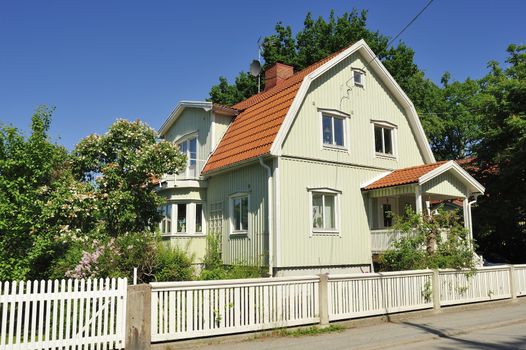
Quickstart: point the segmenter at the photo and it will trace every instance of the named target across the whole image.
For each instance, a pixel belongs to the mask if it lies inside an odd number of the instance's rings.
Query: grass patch
[[[284,336],[296,337],[307,336],[311,336],[328,333],[337,332],[342,332],[345,328],[340,325],[333,325],[335,324],[325,327],[313,326],[306,328],[302,328],[291,330],[283,329],[279,331],[279,335]]]

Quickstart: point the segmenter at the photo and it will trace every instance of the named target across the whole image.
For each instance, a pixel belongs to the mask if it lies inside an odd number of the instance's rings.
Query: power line
[[[429,0],[427,3],[413,18],[402,30],[400,30],[398,34],[388,42],[385,48],[376,53],[374,57],[369,61],[367,63],[362,69],[364,69],[373,61],[377,58],[379,54],[387,50],[391,44],[405,32],[418,18],[433,2],[435,0]]]

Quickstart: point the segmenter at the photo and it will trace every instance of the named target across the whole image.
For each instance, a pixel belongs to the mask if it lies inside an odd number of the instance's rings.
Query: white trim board
[[[317,78],[351,55],[356,52],[360,52],[370,64],[370,66],[379,76],[382,81],[399,101],[406,111],[409,123],[414,131],[417,142],[424,157],[426,163],[434,163],[435,159],[413,104],[409,98],[404,92],[380,61],[376,57],[374,53],[363,39],[351,46],[309,74],[304,78],[299,90],[295,97],[293,102],[286,115],[285,118],[271,147],[270,154],[276,156],[280,156],[282,152],[282,145],[303,102],[307,93],[311,83]]]

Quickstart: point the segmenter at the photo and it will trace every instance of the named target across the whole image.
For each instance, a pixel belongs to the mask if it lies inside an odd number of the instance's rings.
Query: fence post
[[[432,279],[432,291],[433,307],[435,311],[439,311],[441,307],[440,298],[440,289],[439,276],[439,272],[438,268],[433,270]]]
[[[509,274],[510,288],[511,298],[512,300],[516,300],[517,298],[517,286],[515,273],[515,269],[514,265],[509,265]]]
[[[125,350],[147,350],[151,349],[151,295],[152,293],[150,284],[141,284],[137,285],[128,286],[127,295],[126,318],[126,341]]]
[[[319,307],[320,325],[325,326],[329,324],[329,314],[328,291],[328,274],[319,274]]]

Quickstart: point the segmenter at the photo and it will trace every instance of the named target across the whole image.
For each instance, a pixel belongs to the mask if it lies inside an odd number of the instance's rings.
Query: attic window
[[[353,70],[353,78],[354,84],[355,86],[364,87],[365,79],[365,75],[363,71],[362,70],[354,69]]]

